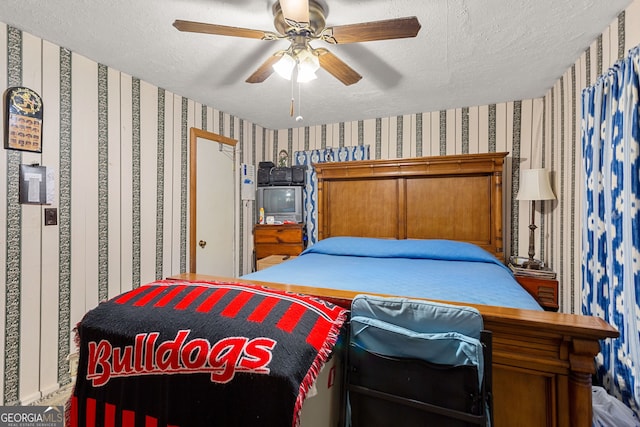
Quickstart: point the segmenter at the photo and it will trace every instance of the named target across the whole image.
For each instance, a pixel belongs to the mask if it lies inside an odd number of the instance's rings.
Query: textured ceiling
[[[325,0],[328,7],[327,26],[340,25],[417,15],[422,27],[416,38],[332,46],[320,41],[313,42],[314,47],[326,47],[363,76],[362,81],[346,87],[322,69],[318,71],[318,79],[302,85],[300,106],[303,122],[296,122],[289,114],[289,104],[292,93],[291,83],[274,74],[261,84],[247,84],[244,80],[274,52],[289,46],[286,41],[268,41],[180,32],[171,25],[175,18],[270,31],[274,31],[271,7],[274,0],[154,0],[4,0],[0,8],[1,21],[152,84],[270,129],[278,129],[399,115],[541,97],[632,0],[421,0],[417,1],[351,0]],[[293,96],[299,98],[297,85]]]

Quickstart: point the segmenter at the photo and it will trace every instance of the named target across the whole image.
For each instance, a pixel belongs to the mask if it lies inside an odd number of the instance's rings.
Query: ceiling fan
[[[330,44],[340,44],[415,37],[421,28],[416,16],[328,27],[325,20],[327,8],[318,0],[280,0],[273,4],[274,24],[277,32],[266,31],[190,21],[176,20],[173,24],[179,31],[258,39],[270,41],[286,39],[290,41],[289,49],[278,51],[271,56],[246,79],[247,83],[259,83],[264,81],[275,71],[290,79],[295,68],[298,73],[297,78],[299,82],[315,77],[315,72],[320,66],[345,85],[350,85],[359,81],[362,76],[326,48],[313,48],[309,43],[314,40],[322,40]]]

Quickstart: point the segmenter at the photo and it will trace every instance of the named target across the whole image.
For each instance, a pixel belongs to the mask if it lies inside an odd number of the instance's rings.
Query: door
[[[190,272],[218,276],[233,277],[235,269],[235,205],[235,192],[234,149],[235,141],[212,133],[192,128],[191,133],[192,140],[190,144],[191,153],[191,193]]]

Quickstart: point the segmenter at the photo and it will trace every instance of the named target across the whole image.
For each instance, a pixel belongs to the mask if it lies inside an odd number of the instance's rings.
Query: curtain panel
[[[601,351],[597,358],[597,378],[608,391],[634,410],[639,416],[640,388],[640,215],[640,130],[638,121],[640,116],[639,96],[640,46],[629,52],[628,56],[618,62],[592,86],[582,92],[582,135],[583,169],[586,193],[583,206],[582,247],[582,306],[584,314],[601,317],[619,330],[620,338],[601,342]]]
[[[339,162],[359,160],[369,160],[370,152],[369,145],[358,145],[358,146],[327,148],[318,150],[298,151],[294,153],[294,160],[296,165],[306,165],[305,176],[304,201],[305,221],[307,232],[308,245],[313,245],[317,240],[318,233],[317,228],[317,179],[315,170],[313,165],[317,163],[332,162]]]

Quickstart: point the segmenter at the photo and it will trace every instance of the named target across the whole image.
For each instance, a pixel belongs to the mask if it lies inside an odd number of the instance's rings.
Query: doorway
[[[228,277],[234,277],[236,248],[235,223],[236,212],[235,175],[235,146],[238,141],[214,133],[191,127],[190,132],[190,195],[189,272],[194,273]]]

